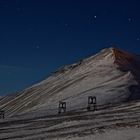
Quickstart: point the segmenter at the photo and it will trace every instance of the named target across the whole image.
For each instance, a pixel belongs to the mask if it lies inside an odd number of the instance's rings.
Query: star
[[[132,22],[132,18],[128,18],[128,21],[131,22]]]
[[[135,39],[138,41],[140,40],[140,38]]]
[[[89,23],[91,23],[91,24],[95,22],[97,18],[97,16],[95,15],[91,17],[89,17]]]
[[[66,23],[65,22],[65,27],[68,27],[70,25]]]
[[[18,7],[17,10],[17,12],[20,12],[21,10],[22,9]]]
[[[95,15],[94,18],[95,19],[98,17]]]
[[[38,45],[37,44],[36,49],[39,49],[41,47]]]

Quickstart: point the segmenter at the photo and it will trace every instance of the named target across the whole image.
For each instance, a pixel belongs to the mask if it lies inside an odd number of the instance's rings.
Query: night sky
[[[72,63],[96,53],[104,48],[111,47],[111,44],[116,44],[120,48],[130,52],[140,54],[140,0],[129,0],[125,1],[113,0],[107,1],[109,0],[0,0],[0,95],[4,95],[9,93],[13,93],[31,85],[44,79],[51,73],[61,66]]]

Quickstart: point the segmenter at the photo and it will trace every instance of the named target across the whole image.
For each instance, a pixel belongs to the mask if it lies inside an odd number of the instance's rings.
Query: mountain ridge
[[[58,70],[53,73],[54,75],[54,73],[63,72],[67,71],[67,70],[75,68],[84,62],[89,60],[92,59],[96,59],[96,57],[97,57],[104,54],[104,57],[104,58],[101,58],[103,59],[110,56],[110,58],[112,58],[114,62],[114,64],[118,64],[119,66],[119,63],[117,63],[117,59],[121,59],[119,58],[124,59],[133,60],[133,58],[134,60],[133,55],[130,54],[115,47],[109,47],[111,48],[106,48],[101,50],[100,52],[96,54],[81,60],[76,63],[68,65],[66,65],[64,66],[59,68]]]

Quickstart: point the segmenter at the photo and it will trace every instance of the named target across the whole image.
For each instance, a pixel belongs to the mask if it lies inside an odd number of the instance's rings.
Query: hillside
[[[77,63],[67,66],[65,66],[57,71],[45,80],[23,91],[18,94],[8,97],[3,98],[0,102],[0,106],[5,109],[8,116],[10,116],[28,112],[32,113],[38,111],[44,111],[53,114],[57,112],[58,102],[63,101],[67,102],[67,108],[69,111],[81,108],[85,108],[87,104],[87,100],[88,96],[97,96],[98,105],[100,105],[116,103],[133,99],[137,99],[140,97],[139,90],[140,86],[139,81],[140,73],[139,75],[140,67],[140,63],[139,59],[135,56],[126,52],[119,50],[115,48],[109,48],[102,50],[97,54],[81,61]]]
[[[99,51],[99,53],[74,64],[65,66],[59,69],[46,79],[45,80],[30,87],[17,94],[4,97],[0,99],[0,108],[5,110],[5,119],[0,121],[0,139],[5,140],[67,140],[65,139],[74,140],[91,140],[95,139],[100,140],[121,140],[140,139],[140,68],[140,57],[115,48],[110,48]],[[88,96],[97,96],[97,112],[87,112]],[[67,104],[67,112],[63,114],[58,114],[58,107],[59,101],[65,101]]]
[[[31,116],[22,117],[24,116],[13,117],[8,119],[2,120],[0,120],[0,139],[5,140],[94,140],[92,139],[101,140],[139,140],[140,138],[140,102],[132,102],[130,103],[125,103],[110,107],[110,108],[99,110],[95,112],[88,112],[83,110],[79,110],[76,112],[71,112],[61,115],[43,115],[39,117],[34,116],[30,117]]]

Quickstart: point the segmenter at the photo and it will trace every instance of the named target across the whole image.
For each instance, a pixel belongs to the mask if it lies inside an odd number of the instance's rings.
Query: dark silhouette
[[[66,102],[61,102],[60,100],[59,105],[58,114],[61,114],[62,112],[65,113],[66,111]]]
[[[4,119],[5,117],[5,111],[4,110],[0,110],[0,119]]]
[[[89,96],[88,99],[88,103],[87,110],[90,111],[96,111],[97,109],[97,100],[95,96]]]

